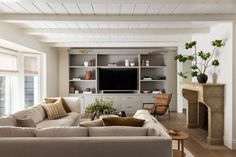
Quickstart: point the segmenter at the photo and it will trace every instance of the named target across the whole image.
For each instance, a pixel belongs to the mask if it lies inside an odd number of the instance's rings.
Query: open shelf
[[[69,66],[69,68],[96,68],[96,66],[86,66],[88,67],[84,66]]]
[[[167,80],[139,80],[142,82],[165,82]]]
[[[163,90],[161,89],[166,89],[166,83],[167,85],[166,77],[166,73],[167,67],[164,54],[144,54],[136,53],[127,54],[111,53],[113,52],[105,54],[106,53],[92,54],[81,54],[69,53],[69,86],[74,88],[79,91],[79,94],[83,94],[86,88],[90,88],[94,92],[91,94],[98,94],[102,92],[98,90],[99,84],[99,69],[137,69],[138,73],[137,86],[138,84],[138,90],[133,93],[143,93],[143,91],[149,91],[151,92],[158,89]],[[86,81],[85,76],[87,71],[91,71],[91,79]],[[128,60],[130,65],[130,63],[134,63],[134,66],[129,66],[125,66],[125,60]],[[144,77],[149,77],[153,80],[143,80]],[[145,66],[144,62],[149,61],[149,66]],[[88,66],[84,66],[84,62],[88,62]],[[72,78],[80,78],[80,80],[74,79]],[[69,93],[72,95],[79,95],[77,94]],[[110,65],[114,64],[115,66]]]
[[[68,80],[71,82],[88,82],[95,81],[97,80]]]
[[[99,68],[140,68],[137,66],[96,66]]]
[[[140,66],[140,68],[166,68],[166,66],[164,65],[162,66]]]

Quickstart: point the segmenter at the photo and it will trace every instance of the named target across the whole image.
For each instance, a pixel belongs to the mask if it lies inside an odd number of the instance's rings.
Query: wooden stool
[[[173,149],[173,157],[185,157],[186,155],[184,152],[184,139],[190,138],[188,137],[190,136],[186,133],[182,131],[179,132],[175,135],[170,134],[170,135],[172,139],[173,140],[177,140],[178,142],[178,147],[177,151],[176,149]]]

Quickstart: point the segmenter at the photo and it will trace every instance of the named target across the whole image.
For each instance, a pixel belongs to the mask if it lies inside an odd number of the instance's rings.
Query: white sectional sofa
[[[81,116],[80,109],[80,99],[75,97],[65,97],[63,98],[72,112],[68,113],[68,116],[63,117],[58,119],[52,120],[47,120],[46,118],[46,114],[42,106],[42,104],[20,111],[8,116],[1,118],[0,119],[0,126],[16,126],[16,121],[14,117],[24,117],[26,116],[32,119],[38,128],[42,128],[60,126],[77,126],[80,120],[80,114]]]
[[[88,127],[70,126],[64,127],[60,126],[47,128],[24,128],[12,126],[4,126],[0,127],[0,156],[7,157],[59,157],[121,157],[172,157],[172,141],[165,129],[160,123],[145,110],[138,110],[134,116],[135,118],[144,119],[145,122],[143,127],[128,127],[124,126],[98,127]],[[36,124],[38,125],[43,122],[45,123],[48,120],[44,120]]]

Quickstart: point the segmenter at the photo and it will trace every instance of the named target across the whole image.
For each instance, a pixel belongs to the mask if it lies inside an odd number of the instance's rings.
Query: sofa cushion
[[[67,113],[71,112],[70,108],[68,106],[63,97],[62,98],[61,96],[62,104],[64,108]],[[60,98],[45,98],[44,101],[45,99],[45,103],[54,103]]]
[[[87,128],[79,127],[53,127],[49,128],[37,129],[35,131],[36,136],[39,137],[87,137],[88,135],[88,130]]]
[[[63,97],[63,98],[72,112],[76,112],[81,113],[80,102],[80,98],[74,97]]]
[[[141,127],[137,127],[121,126],[107,126],[105,127],[89,127],[89,136],[93,137],[106,136],[147,136],[148,134],[148,128]]]
[[[145,120],[141,119],[134,118],[130,117],[109,117],[101,119],[103,120],[104,126],[127,126],[142,127],[144,123]]]
[[[134,115],[135,118],[137,118],[145,120],[143,127],[149,128],[153,128],[154,130],[154,132],[152,134],[155,136],[160,136],[161,132],[160,130],[162,130],[159,128],[163,126],[153,117],[153,116],[148,113],[144,112],[139,112],[139,113]]]
[[[95,119],[97,120],[89,121],[82,122],[78,125],[81,127],[98,127],[101,126],[99,127],[103,126],[103,120],[101,119]]]
[[[60,98],[54,103],[47,103],[43,104],[43,108],[45,109],[48,119],[51,120],[63,117],[67,115],[67,114],[62,104],[62,99]]]
[[[37,124],[37,128],[53,127],[58,126],[71,126],[80,118],[80,114],[76,112],[72,112],[68,113],[68,115],[59,119],[54,120],[50,120],[46,119],[43,121]]]
[[[1,126],[0,129],[0,137],[35,137],[34,128],[29,128],[17,127]]]
[[[17,125],[16,120],[14,117],[10,116],[3,116],[5,117],[0,117],[0,126],[16,126]]]
[[[44,120],[46,116],[45,112],[41,104],[21,111],[14,113],[12,116],[16,118],[23,118],[27,116],[31,118],[36,124]]]
[[[16,118],[17,126],[22,127],[36,127],[36,125],[32,119],[26,116],[25,118]]]

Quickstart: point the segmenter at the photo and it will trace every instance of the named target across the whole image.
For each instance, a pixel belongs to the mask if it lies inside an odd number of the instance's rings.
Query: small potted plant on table
[[[92,115],[92,119],[93,121],[96,116],[97,118],[101,115],[115,114],[116,113],[116,109],[114,108],[113,107],[113,103],[110,101],[104,101],[100,99],[96,99],[94,103],[92,103],[87,107],[86,108],[85,113],[90,114]]]

